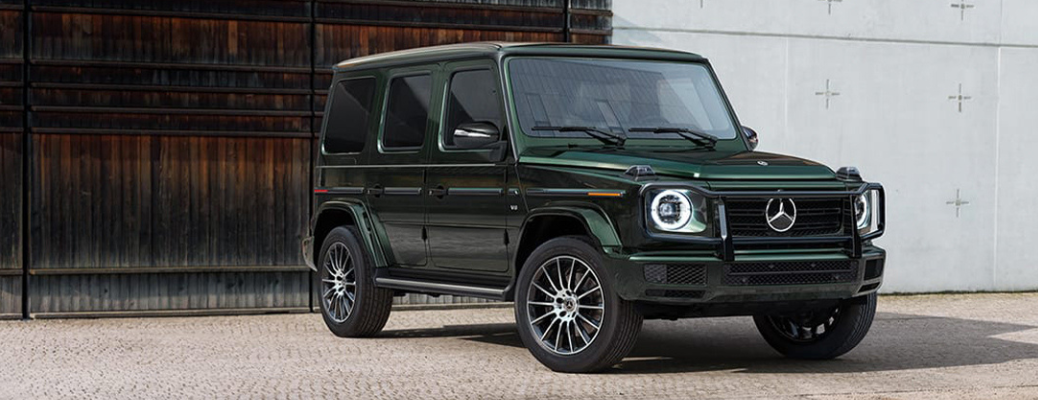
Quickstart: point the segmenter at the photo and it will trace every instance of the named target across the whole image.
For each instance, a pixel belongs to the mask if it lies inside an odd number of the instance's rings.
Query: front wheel
[[[850,351],[860,343],[870,329],[876,311],[877,295],[873,293],[864,298],[842,304],[832,309],[820,310],[793,315],[762,315],[754,316],[754,321],[763,338],[777,351],[789,358],[822,360],[836,358]]]
[[[515,298],[515,314],[520,336],[526,347],[542,364],[557,372],[593,372],[608,368],[620,361],[633,347],[642,323],[642,317],[634,309],[633,304],[618,297],[610,277],[604,268],[601,256],[583,237],[563,237],[550,240],[537,248],[527,260],[520,273]]]

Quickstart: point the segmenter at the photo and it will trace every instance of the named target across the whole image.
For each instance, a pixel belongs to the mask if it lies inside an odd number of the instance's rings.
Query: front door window
[[[454,140],[454,132],[461,124],[480,122],[489,123],[500,131],[502,127],[502,113],[501,100],[496,80],[493,72],[488,69],[460,71],[453,74],[450,84],[446,116],[446,124],[443,133],[443,146],[448,149],[454,149],[458,148]]]

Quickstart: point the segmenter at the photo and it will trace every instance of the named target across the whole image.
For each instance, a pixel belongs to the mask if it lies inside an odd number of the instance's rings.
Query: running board
[[[444,294],[476,297],[503,301],[505,290],[485,287],[461,285],[457,284],[433,282],[408,279],[382,277],[376,277],[375,280],[376,287],[428,294]]]

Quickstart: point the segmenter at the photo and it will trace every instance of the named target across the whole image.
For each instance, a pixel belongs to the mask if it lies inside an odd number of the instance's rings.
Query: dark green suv
[[[884,232],[884,193],[880,184],[863,182],[855,168],[832,169],[800,158],[755,151],[757,134],[740,125],[706,58],[683,52],[628,47],[551,44],[474,43],[409,50],[348,60],[336,66],[325,113],[315,175],[315,203],[310,236],[303,240],[304,257],[321,276],[320,305],[326,325],[339,337],[375,336],[386,324],[393,296],[408,293],[464,295],[513,302],[520,338],[538,360],[555,371],[583,372],[605,369],[620,361],[632,348],[644,319],[750,315],[768,343],[787,357],[827,360],[848,352],[862,340],[873,321],[886,252],[871,243]]]

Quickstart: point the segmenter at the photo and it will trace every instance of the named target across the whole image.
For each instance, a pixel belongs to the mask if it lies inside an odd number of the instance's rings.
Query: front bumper
[[[885,250],[870,245],[864,247],[860,258],[852,257],[843,252],[758,252],[739,254],[730,262],[711,255],[652,254],[639,254],[607,257],[607,267],[615,280],[618,295],[625,300],[653,304],[674,305],[794,302],[849,299],[875,292],[881,286],[886,254]]]

